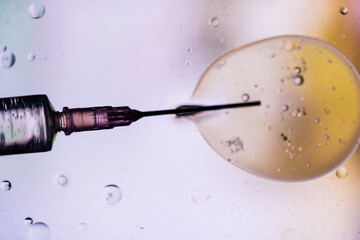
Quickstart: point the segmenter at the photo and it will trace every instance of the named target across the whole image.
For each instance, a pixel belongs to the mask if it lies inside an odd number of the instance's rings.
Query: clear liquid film
[[[335,169],[347,159],[356,148],[360,130],[360,97],[359,76],[352,64],[337,50],[324,42],[311,38],[296,36],[283,36],[260,41],[234,50],[216,61],[203,75],[192,97],[191,101],[197,104],[211,104],[241,102],[244,94],[249,94],[249,101],[261,100],[261,107],[233,109],[201,113],[192,118],[208,143],[221,155],[233,164],[249,172],[262,177],[279,180],[289,181],[308,180],[325,174]]]

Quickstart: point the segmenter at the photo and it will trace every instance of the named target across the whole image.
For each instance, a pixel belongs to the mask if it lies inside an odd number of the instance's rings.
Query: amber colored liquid
[[[341,165],[355,150],[360,131],[360,97],[359,76],[351,63],[337,50],[331,46],[316,39],[294,36],[285,36],[265,40],[234,50],[216,61],[203,75],[192,97],[192,102],[198,104],[211,104],[239,102],[245,93],[250,96],[249,101],[261,99],[261,107],[223,110],[198,114],[193,119],[208,143],[222,156],[233,164],[249,172],[266,178],[289,181],[308,180],[325,174]]]

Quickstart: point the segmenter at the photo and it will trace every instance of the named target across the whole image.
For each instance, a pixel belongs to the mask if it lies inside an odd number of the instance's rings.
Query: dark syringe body
[[[175,114],[178,116],[192,115],[202,111],[207,111],[228,108],[255,106],[260,105],[259,101],[253,102],[207,106],[189,105],[181,106],[175,109],[144,112],[131,109],[127,106],[121,107],[113,107],[109,106],[71,109],[64,107],[62,112],[56,112],[46,95],[33,95],[31,96],[13,97],[0,99],[0,155],[40,152],[50,151],[57,132],[63,131],[67,135],[76,132],[106,129],[110,129],[119,126],[127,126],[143,117],[170,114]]]

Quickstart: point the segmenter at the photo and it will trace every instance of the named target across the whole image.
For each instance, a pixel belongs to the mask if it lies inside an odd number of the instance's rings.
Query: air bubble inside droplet
[[[112,205],[116,204],[120,201],[122,196],[121,191],[119,187],[115,185],[108,185],[104,187],[103,192],[104,199],[107,204]]]
[[[340,12],[342,15],[346,15],[348,12],[348,8],[343,6],[340,8]]]
[[[302,85],[304,81],[303,77],[300,75],[293,78],[293,83],[298,86]]]
[[[292,73],[294,77],[300,75],[301,71],[300,67],[294,67],[293,71],[292,72]]]
[[[50,238],[50,230],[47,224],[40,222],[38,222],[31,225],[28,230],[28,239],[31,240],[49,240]]]
[[[0,187],[3,191],[8,191],[10,190],[12,186],[10,182],[11,181],[4,180],[6,181],[1,182]]]
[[[29,14],[32,18],[37,19],[42,18],[45,13],[45,5],[38,3],[33,2],[29,7],[28,10]]]
[[[337,177],[340,178],[345,178],[349,175],[348,174],[347,168],[343,167],[339,167],[341,168],[337,169],[336,174]]]
[[[288,105],[282,105],[281,110],[284,112],[288,110],[289,109]]]
[[[242,100],[242,102],[248,102],[250,98],[249,94],[245,93],[244,93],[241,98]]]
[[[16,60],[15,56],[12,52],[8,51],[3,52],[0,56],[1,58],[1,60],[0,64],[3,68],[7,69],[10,68],[14,65]]]

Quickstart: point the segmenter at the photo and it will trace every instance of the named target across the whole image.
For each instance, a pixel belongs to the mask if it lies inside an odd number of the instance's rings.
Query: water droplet
[[[340,8],[340,12],[342,15],[346,15],[348,12],[348,8],[343,6]]]
[[[282,105],[282,108],[281,108],[283,112],[287,111],[289,109],[288,105]]]
[[[209,24],[213,27],[215,28],[219,26],[219,19],[217,17],[213,17],[209,19]]]
[[[298,147],[298,151],[302,151],[302,147]]]
[[[311,167],[311,165],[308,161],[308,163],[306,163],[306,167],[309,167],[307,168]]]
[[[66,176],[64,175],[60,175],[57,179],[57,183],[60,185],[65,186],[67,184],[68,180]]]
[[[190,65],[190,61],[186,61],[185,63],[188,67]]]
[[[81,223],[77,225],[76,230],[81,233],[85,233],[87,230],[87,224],[85,223]]]
[[[282,171],[281,170],[280,168],[277,168],[277,171],[278,173]]]
[[[4,180],[6,181],[1,182],[0,187],[1,189],[5,191],[9,191],[10,190],[12,186],[10,182],[11,181]]]
[[[8,51],[6,51],[1,54],[1,65],[2,67],[7,69],[12,67],[15,63],[15,59],[16,60],[15,56],[12,52]]]
[[[40,222],[38,222],[31,225],[28,230],[28,239],[31,240],[49,240],[50,238],[50,230],[47,224]]]
[[[241,98],[243,102],[248,102],[250,98],[249,94],[245,93],[244,93]]]
[[[327,134],[325,134],[324,137],[325,140],[328,140],[329,139],[329,135]]]
[[[336,170],[336,176],[339,178],[346,178],[348,176],[348,172],[346,168],[344,167],[340,167],[340,168]]]
[[[28,217],[24,219],[24,224],[28,226],[32,224],[33,224],[33,219],[29,217]]]
[[[28,10],[29,14],[32,18],[37,19],[42,18],[45,13],[45,5],[38,3],[33,2],[29,7]]]
[[[300,75],[293,78],[293,83],[298,86],[302,85],[304,81],[303,77]]]
[[[294,50],[295,46],[295,45],[292,41],[288,41],[286,42],[284,47],[286,51],[290,51]]]
[[[115,185],[106,185],[103,191],[104,198],[106,203],[110,205],[113,205],[119,202],[120,201],[122,196],[121,191],[119,187]]]
[[[300,75],[301,71],[300,67],[297,66],[296,68],[295,66],[292,72],[292,73],[294,77]]]
[[[34,53],[30,52],[31,53],[28,53],[27,58],[28,62],[29,60],[30,62],[35,60],[36,56]]]
[[[319,123],[319,119],[318,118],[314,118],[314,123]]]

